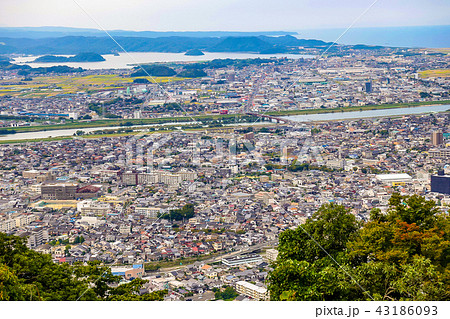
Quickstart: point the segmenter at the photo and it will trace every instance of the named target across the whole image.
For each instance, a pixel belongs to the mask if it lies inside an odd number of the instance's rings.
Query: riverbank
[[[136,131],[130,132],[119,133],[105,134],[88,134],[80,136],[64,136],[54,137],[40,138],[32,139],[12,140],[8,140],[0,141],[0,145],[3,144],[15,144],[35,142],[41,142],[56,141],[81,138],[86,138],[90,139],[108,137],[119,137],[124,136],[135,135],[145,133],[142,135],[148,135],[156,133],[166,133],[173,132],[172,128],[170,130],[165,130],[149,132]]]
[[[83,138],[93,139],[97,138],[112,137],[117,137],[135,135],[140,135],[145,136],[157,133],[170,133],[178,130],[177,125],[171,125],[173,126],[168,126],[164,129],[151,131],[141,130],[137,129],[130,132],[104,133],[102,131],[85,134],[78,136],[72,136],[74,135],[66,136],[50,137],[40,138],[18,139],[4,140],[0,140],[0,144],[15,144],[35,142],[40,142],[55,141],[72,139]],[[196,132],[203,131],[209,128],[183,128],[183,132]],[[274,123],[267,122],[263,123],[256,123],[251,126],[256,127],[256,128],[271,125],[277,125]],[[230,125],[226,127],[244,128],[242,125]]]
[[[204,115],[189,117],[173,117],[144,119],[110,120],[82,121],[70,123],[40,126],[12,128],[9,130],[16,130],[15,134],[7,134],[0,136],[0,144],[11,143],[20,140],[24,142],[60,140],[66,138],[83,134],[87,137],[100,137],[110,135],[120,136],[133,134],[137,131],[162,132],[182,126],[184,130],[190,130],[220,127],[242,127],[242,125],[265,124],[272,123],[267,121],[259,122],[257,117],[244,114],[232,114],[222,115],[216,114],[214,115]],[[278,117],[285,116],[291,120],[299,122],[316,122],[373,117],[382,117],[387,116],[394,117],[407,115],[450,111],[450,101],[440,101],[439,103],[426,106],[420,103],[381,105],[371,105],[363,107],[352,107],[336,109],[298,110],[267,113]],[[85,132],[78,132],[80,130]]]
[[[47,125],[7,128],[7,130],[13,130],[18,133],[25,132],[34,132],[67,129],[89,128],[98,127],[121,126],[125,128],[128,126],[139,125],[178,123],[190,122],[194,120],[201,122],[207,120],[220,120],[233,118],[238,120],[247,115],[243,114],[227,114],[223,115],[215,114],[209,115],[197,115],[178,117],[166,117],[142,119],[106,119],[90,121],[81,121],[63,124]],[[292,110],[267,112],[266,115],[277,116],[301,115],[346,112],[387,109],[404,108],[424,106],[428,106],[450,104],[450,100],[444,100],[446,101],[424,102],[390,104],[372,105],[348,107],[338,108],[312,109]]]
[[[267,115],[274,116],[306,115],[313,114],[347,112],[365,111],[372,110],[392,109],[401,108],[405,108],[426,106],[430,106],[450,104],[450,100],[445,100],[443,101],[433,101],[404,103],[388,104],[373,105],[357,106],[347,107],[316,109],[289,110],[285,111],[276,111],[264,113]],[[449,110],[450,112],[450,105]]]
[[[32,126],[16,127],[6,130],[13,130],[18,133],[46,131],[56,130],[71,129],[93,128],[100,127],[98,128],[106,127],[119,126],[125,128],[138,125],[154,125],[171,123],[178,124],[189,122],[207,120],[213,120],[231,118],[235,118],[236,115],[227,114],[229,115],[206,115],[194,116],[172,117],[151,118],[141,119],[113,119],[109,120],[107,119],[88,121],[79,121],[62,124],[46,125]],[[238,117],[241,117],[245,115],[239,114]]]

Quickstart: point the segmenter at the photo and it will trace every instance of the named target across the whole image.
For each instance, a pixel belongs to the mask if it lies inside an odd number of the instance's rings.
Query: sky
[[[0,27],[46,26],[56,26],[90,28],[117,29],[143,31],[294,31],[305,29],[326,28],[346,28],[365,10],[376,0],[209,0],[0,0]],[[372,8],[355,23],[354,27],[375,27],[429,25],[450,25],[450,0],[378,0]]]

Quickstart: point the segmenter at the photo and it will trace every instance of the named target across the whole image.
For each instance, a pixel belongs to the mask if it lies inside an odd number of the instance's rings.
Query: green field
[[[446,77],[444,78],[450,77],[450,69],[437,69],[433,70],[428,70],[419,72],[419,74],[421,78],[438,77]]]
[[[11,80],[0,80],[0,96],[8,95],[18,97],[49,97],[61,94],[73,94],[81,92],[92,93],[109,90],[124,88],[133,83],[134,78],[114,74],[109,75],[68,76],[55,76],[51,77],[47,76],[38,77],[34,77],[32,81],[18,81],[14,84],[11,84]],[[145,78],[151,83],[164,83],[170,81],[179,81],[185,79],[176,77],[138,77]]]

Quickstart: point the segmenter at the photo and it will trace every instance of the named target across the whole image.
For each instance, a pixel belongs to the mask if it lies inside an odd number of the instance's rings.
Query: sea
[[[40,56],[22,56],[16,57],[13,61],[13,63],[20,64],[26,64],[34,67],[48,67],[60,65],[66,65],[72,67],[87,69],[118,69],[131,68],[137,64],[147,63],[168,62],[185,62],[208,61],[216,59],[241,59],[260,58],[265,59],[273,57],[280,58],[285,57],[291,59],[308,58],[312,58],[312,55],[288,54],[272,54],[234,53],[226,52],[220,53],[204,52],[204,55],[200,56],[188,56],[183,53],[140,52],[132,52],[128,53],[121,53],[118,55],[103,55],[106,61],[98,62],[66,63],[30,63]]]
[[[429,48],[450,48],[450,25],[442,26],[418,26],[396,27],[357,28],[352,28],[339,39],[338,43],[352,45],[360,44],[396,47]],[[297,30],[298,34],[296,37],[303,39],[318,39],[329,42],[334,42],[346,30],[344,28],[340,29],[319,29]]]

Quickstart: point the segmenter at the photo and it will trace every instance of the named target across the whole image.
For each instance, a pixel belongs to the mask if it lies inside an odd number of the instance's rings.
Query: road
[[[207,259],[200,261],[206,264],[221,261],[222,258],[232,257],[238,255],[247,253],[255,251],[265,247],[271,247],[279,241],[277,240],[272,240],[272,241],[261,243],[241,249],[232,252],[217,256]],[[189,264],[185,264],[178,266],[164,268],[158,271],[154,272],[146,272],[146,275],[162,275],[172,271],[178,270],[187,267],[191,266],[195,263],[191,263]]]

